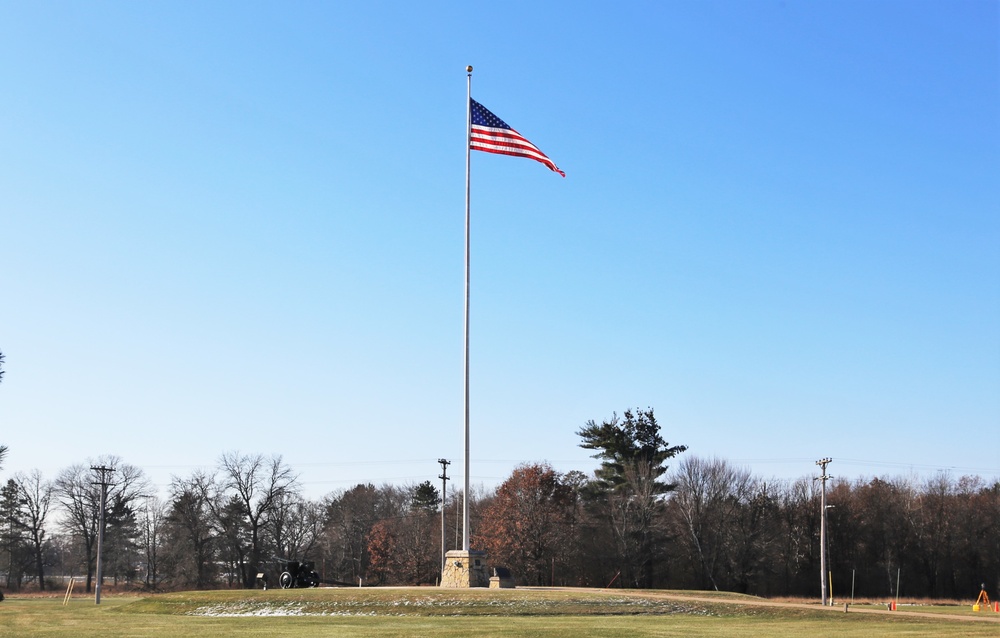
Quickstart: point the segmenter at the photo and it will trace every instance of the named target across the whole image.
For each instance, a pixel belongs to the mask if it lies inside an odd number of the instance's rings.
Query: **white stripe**
[[[552,161],[543,153],[535,147],[527,148],[523,148],[515,146],[491,144],[474,143],[470,145],[473,150],[486,150],[488,153],[490,149],[494,149],[501,154],[512,154],[526,157],[540,161],[544,163],[548,163]]]

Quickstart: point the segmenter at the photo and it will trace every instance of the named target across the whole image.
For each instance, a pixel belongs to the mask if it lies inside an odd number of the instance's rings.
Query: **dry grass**
[[[389,638],[396,636],[468,636],[471,625],[479,633],[509,636],[599,637],[630,636],[688,636],[715,638],[726,636],[765,636],[769,638],[790,638],[804,635],[861,638],[873,636],[993,637],[1000,635],[1000,625],[979,618],[959,619],[932,614],[889,613],[875,610],[847,614],[800,601],[786,603],[717,592],[669,592],[532,589],[500,590],[447,590],[432,588],[370,588],[354,589],[273,590],[185,592],[138,597],[105,595],[99,608],[91,598],[77,598],[64,607],[60,595],[15,596],[0,604],[0,637],[47,637],[101,638],[190,635],[211,638],[227,636],[308,637],[329,635]]]
[[[898,606],[908,605],[915,606],[961,606],[966,605],[971,607],[974,597],[968,600],[917,598],[901,597],[898,601]],[[850,603],[854,605],[868,605],[872,606],[885,605],[891,601],[893,597],[857,597],[852,602],[849,596],[841,598],[834,598],[834,604],[841,606],[846,603]],[[768,598],[775,601],[802,604],[819,604],[818,598],[785,597]]]

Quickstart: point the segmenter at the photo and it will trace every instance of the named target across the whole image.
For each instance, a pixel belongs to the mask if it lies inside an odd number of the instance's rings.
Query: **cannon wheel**
[[[282,572],[279,578],[279,584],[282,589],[286,589],[290,588],[294,586],[294,580],[292,576],[289,572],[285,571],[286,572]]]

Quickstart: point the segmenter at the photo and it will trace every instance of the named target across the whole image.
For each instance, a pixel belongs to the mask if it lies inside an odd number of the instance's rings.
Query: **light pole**
[[[828,605],[827,578],[826,551],[826,482],[831,477],[826,474],[826,467],[833,460],[827,457],[815,462],[822,468],[822,475],[816,479],[821,482],[821,504],[820,549],[821,554],[820,558],[821,566],[821,597],[823,606]]]

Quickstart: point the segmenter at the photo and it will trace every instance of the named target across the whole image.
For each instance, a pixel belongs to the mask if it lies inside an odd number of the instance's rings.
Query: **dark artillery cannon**
[[[319,575],[314,569],[314,562],[310,561],[303,562],[295,561],[285,561],[280,575],[278,581],[279,586],[284,589],[293,588],[299,588],[316,587],[321,583]]]
[[[355,585],[339,581],[321,579],[319,575],[315,570],[315,563],[311,561],[295,561],[272,555],[273,564],[277,565],[276,571],[279,575],[277,579],[277,585],[283,589],[316,587],[323,584],[341,587]],[[268,573],[263,571],[257,574],[257,585],[266,590],[270,586],[274,586],[270,578],[275,572]]]
[[[278,565],[277,570],[279,574],[276,582],[281,589],[315,587],[320,584],[321,580],[318,574],[314,570],[314,562],[310,561],[304,562],[294,561],[275,556],[271,559]],[[262,571],[257,574],[256,584],[266,590],[271,582],[268,573]]]

